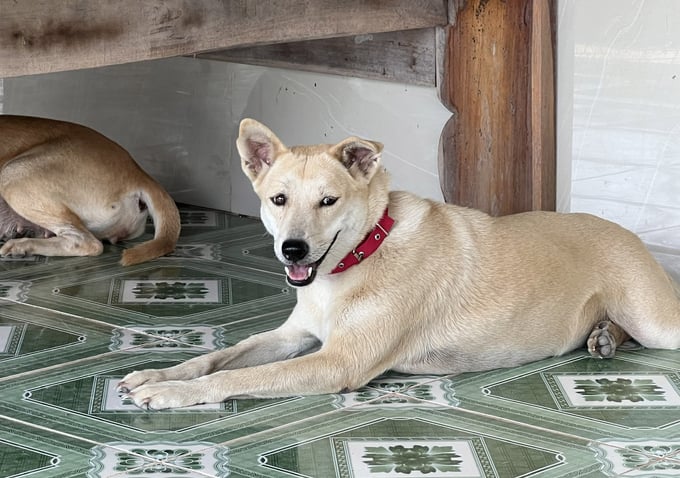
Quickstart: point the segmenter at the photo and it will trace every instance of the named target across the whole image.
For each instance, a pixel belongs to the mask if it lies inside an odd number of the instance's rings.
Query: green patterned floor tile
[[[512,369],[502,369],[484,373],[452,377],[455,391],[461,407],[596,440],[608,437],[634,438],[653,435],[659,438],[673,439],[680,436],[680,352],[676,351],[670,355],[666,351],[647,350],[632,352],[621,351],[614,360],[594,360],[585,352],[578,351],[563,357],[543,361]]]
[[[273,240],[264,228],[260,221],[252,218],[239,216],[199,208],[197,209],[180,209],[182,220],[182,231],[175,251],[166,257],[180,260],[185,259],[197,259],[211,261],[223,261],[245,266],[258,268],[272,272],[281,273],[282,266],[273,253]],[[150,225],[147,233],[134,241],[136,243],[151,239],[154,230]]]
[[[105,443],[95,443],[82,440],[75,437],[7,420],[0,415],[0,477],[74,478],[78,477],[97,478],[132,477],[136,476],[205,478],[226,476],[227,448],[208,442],[190,442],[178,443],[171,440],[125,441],[113,441]]]
[[[592,444],[591,448],[595,452],[597,460],[602,464],[602,470],[609,476],[639,477],[648,478],[675,477],[680,475],[680,462],[677,458],[677,453],[680,448],[680,441],[672,442],[665,440],[656,440],[652,438],[642,438],[635,440],[619,440],[611,439]]]
[[[80,361],[73,367],[66,365],[34,374],[23,375],[6,381],[0,390],[0,415],[11,416],[31,424],[44,426],[93,441],[110,442],[121,439],[135,442],[166,439],[170,436],[178,443],[197,440],[217,443],[269,429],[337,409],[337,396],[327,395],[273,399],[250,399],[228,400],[222,403],[200,405],[181,409],[151,412],[140,409],[116,392],[117,383],[132,370],[173,366],[196,355],[195,350],[151,351],[128,349]]]
[[[39,309],[21,304],[0,306],[0,379],[23,373],[34,373],[38,370],[101,354],[109,351],[114,328],[106,324],[102,324],[63,315],[49,310]]]
[[[256,218],[195,206],[185,205],[179,205],[181,228],[179,244],[201,243],[206,244],[218,244],[241,239],[247,237],[266,237],[266,231],[261,222]],[[149,240],[154,236],[154,225],[149,217],[145,233],[138,238],[121,243],[126,247]]]
[[[153,237],[153,225],[139,239],[106,246],[103,255],[93,258],[44,258],[0,259],[0,313],[0,476],[73,477],[224,477],[254,476],[365,477],[423,476],[450,477],[680,477],[680,352],[623,348],[614,360],[594,360],[583,351],[521,367],[452,377],[415,376],[387,373],[354,392],[272,400],[228,400],[224,403],[158,412],[141,411],[114,391],[117,380],[133,369],[169,366],[200,354],[232,345],[256,333],[276,328],[285,321],[295,303],[295,291],[286,286],[282,268],[273,253],[272,240],[258,220],[191,206],[180,206],[183,228],[175,254],[126,269],[118,264],[123,249]]]
[[[71,263],[70,258],[56,258],[56,260],[42,256],[32,256],[19,258],[5,257],[0,258],[0,280],[7,275],[10,275],[19,271],[37,273],[48,268],[62,267],[66,264]]]
[[[90,470],[88,472],[88,478],[121,478],[138,476],[151,477],[187,478],[224,477],[228,476],[228,452],[226,448],[205,442],[187,442],[180,444],[170,441],[153,441],[144,443],[124,442],[112,442],[91,448]]]
[[[247,228],[256,228],[261,231],[265,231],[260,221],[256,218],[229,213],[208,208],[188,205],[179,205],[180,217],[182,228],[182,232],[181,237],[185,237],[199,234],[203,234],[210,231],[227,231],[234,235]]]
[[[390,408],[396,407],[411,408],[436,408],[457,406],[459,402],[456,398],[452,380],[444,377],[421,375],[407,375],[389,372],[374,379],[365,386],[351,392],[337,395],[337,405],[345,408],[360,406],[371,408],[379,408],[384,406]]]
[[[226,262],[281,274],[282,265],[274,255],[273,246],[271,238],[259,235],[236,238],[230,237],[226,240],[222,237],[201,242],[197,241],[186,241],[180,240],[174,252],[165,258],[182,259],[195,259]]]
[[[41,258],[45,260],[34,261],[34,257],[28,257],[24,259],[28,265],[20,267],[13,267],[0,272],[0,291],[7,283],[11,284],[15,282],[26,284],[26,290],[30,292],[33,283],[44,278],[57,277],[67,274],[73,276],[86,273],[104,267],[116,266],[122,268],[117,263],[120,259],[121,248],[106,244],[102,255],[95,257],[57,257]],[[4,258],[0,258],[0,264],[8,262],[13,263],[20,263],[19,259],[11,260]],[[5,294],[0,294],[0,299],[7,298]],[[25,297],[21,297],[18,302],[24,301]],[[9,299],[17,300],[10,295]]]
[[[288,318],[291,309],[280,310],[278,306],[273,312],[262,311],[245,319],[228,322],[217,326],[206,324],[135,324],[113,329],[111,336],[110,350],[115,351],[133,347],[137,352],[167,352],[168,354],[191,351],[202,353],[220,349],[234,345],[238,342],[254,334],[263,332],[277,328]]]
[[[625,352],[629,358],[639,357],[638,360],[646,361],[652,359],[662,363],[665,362],[669,364],[676,364],[676,367],[680,368],[680,352],[677,350],[666,350],[658,349],[652,350],[641,347],[637,347]]]
[[[220,260],[248,267],[253,267],[263,271],[279,274],[283,274],[283,266],[274,254],[273,242],[270,236],[248,237],[238,241],[231,241],[220,243]],[[285,284],[285,279],[282,275],[282,284]]]
[[[295,295],[283,282],[281,274],[276,274],[236,265],[209,261],[185,260],[180,262],[169,258],[163,258],[146,264],[124,268],[114,264],[81,271],[56,274],[33,279],[26,277],[16,277],[13,284],[0,280],[0,284],[13,285],[22,302],[118,325],[144,323],[186,324],[193,323],[221,323],[233,320],[241,320],[256,314],[294,305]]]
[[[384,477],[413,476],[462,477],[495,477],[499,478],[525,476],[559,477],[576,476],[607,476],[599,471],[602,466],[585,440],[571,439],[499,421],[489,417],[479,417],[454,408],[434,409],[427,408],[407,409],[397,407],[374,409],[361,407],[341,410],[266,433],[226,443],[229,448],[230,471],[236,476],[270,477],[285,476],[316,477]]]
[[[90,469],[91,449],[97,445],[77,438],[21,423],[0,416],[0,477],[65,478],[85,477]]]

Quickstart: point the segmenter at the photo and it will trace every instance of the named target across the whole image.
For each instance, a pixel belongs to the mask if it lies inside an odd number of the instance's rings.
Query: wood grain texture
[[[409,84],[435,87],[435,32],[433,28],[406,31],[367,34],[338,38],[230,49],[197,55],[202,58],[248,64],[334,74],[363,78],[393,81]]]
[[[440,141],[439,173],[444,197],[449,202],[481,209],[495,215],[501,215],[536,209],[555,209],[555,123],[554,119],[553,4],[552,0],[470,0],[457,12],[455,24],[438,37],[444,41],[444,56],[439,95],[442,101],[454,114],[444,128]]]
[[[556,82],[555,78],[556,70],[555,64],[556,12],[553,0],[534,0],[532,4],[530,83],[530,139],[532,166],[532,209],[551,210],[556,209]]]
[[[446,2],[440,0],[402,0],[380,1],[346,0],[277,0],[273,1],[243,0],[36,0],[28,1],[0,0],[0,77],[6,77],[100,66],[190,54],[233,47],[297,41],[423,28],[447,24]]]

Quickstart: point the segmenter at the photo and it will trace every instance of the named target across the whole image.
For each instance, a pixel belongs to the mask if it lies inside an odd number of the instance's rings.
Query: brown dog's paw
[[[610,332],[609,328],[612,322],[605,320],[597,324],[591,333],[587,341],[587,345],[590,355],[596,358],[612,358],[614,357],[617,345],[617,340]]]
[[[5,257],[24,257],[28,255],[32,255],[32,247],[30,247],[30,241],[33,239],[27,239],[11,239],[6,242],[0,249],[0,256]]]

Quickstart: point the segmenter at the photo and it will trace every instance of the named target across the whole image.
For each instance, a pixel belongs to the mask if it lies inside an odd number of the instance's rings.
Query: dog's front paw
[[[168,381],[166,382],[153,383],[136,388],[126,394],[138,407],[148,410],[160,410],[164,409],[185,407],[202,403],[198,398],[200,394],[198,394],[196,388],[192,386],[190,382],[184,381]]]
[[[128,393],[141,385],[165,381],[166,379],[162,371],[161,370],[147,369],[149,370],[135,371],[128,374],[118,383],[117,390],[120,393]]]

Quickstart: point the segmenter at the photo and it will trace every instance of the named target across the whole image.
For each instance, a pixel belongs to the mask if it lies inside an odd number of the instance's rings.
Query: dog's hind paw
[[[31,248],[26,247],[22,244],[21,239],[8,239],[0,248],[0,256],[5,257],[21,257],[30,256],[32,252]]]
[[[605,320],[599,322],[592,331],[587,341],[587,345],[590,355],[596,358],[610,358],[614,357],[617,344],[617,340],[610,332],[609,328],[612,322]]]

